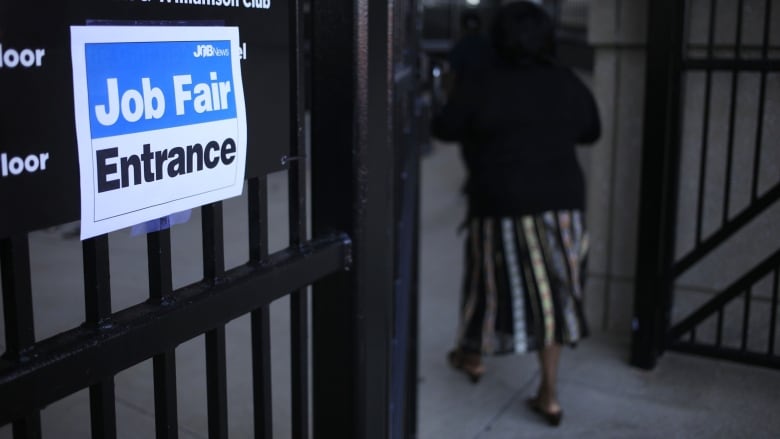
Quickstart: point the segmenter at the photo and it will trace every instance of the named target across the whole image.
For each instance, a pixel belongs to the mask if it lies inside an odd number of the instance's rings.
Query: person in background
[[[489,41],[483,32],[482,25],[482,20],[477,10],[473,9],[467,9],[462,12],[460,21],[461,31],[461,37],[453,47],[448,56],[448,60],[451,72],[455,78],[460,77],[467,77],[472,74],[476,73],[488,65],[492,56],[492,50]]]
[[[457,346],[447,355],[450,364],[477,382],[485,371],[482,355],[537,352],[541,370],[541,380],[537,393],[528,400],[528,405],[551,425],[559,425],[563,415],[556,388],[559,357],[562,345],[574,345],[588,334],[582,302],[588,240],[584,222],[585,198],[584,176],[575,155],[575,144],[593,143],[600,137],[600,121],[593,95],[573,72],[557,63],[554,57],[554,23],[543,10],[531,2],[521,1],[500,7],[491,29],[491,40],[495,55],[485,68],[466,78],[457,78],[446,104],[432,122],[433,135],[443,140],[460,142],[468,173],[468,212],[464,277]]]

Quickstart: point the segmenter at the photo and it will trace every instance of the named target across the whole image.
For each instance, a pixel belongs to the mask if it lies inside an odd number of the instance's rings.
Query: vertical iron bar
[[[356,168],[357,189],[355,195],[355,262],[357,331],[355,337],[358,410],[356,414],[357,437],[387,438],[390,430],[390,392],[394,303],[394,285],[395,257],[397,238],[395,227],[396,210],[394,204],[395,178],[398,150],[395,145],[396,133],[394,129],[393,105],[395,90],[393,72],[395,68],[392,47],[393,2],[371,4],[357,1],[356,21],[356,36],[357,58],[355,75],[357,92],[355,106],[357,125],[353,157]]]
[[[723,325],[724,319],[724,311],[721,307],[718,311],[717,323],[716,334],[716,346],[718,347],[722,346]]]
[[[738,89],[739,69],[735,66],[732,70],[731,94],[729,122],[729,128],[727,144],[727,151],[724,196],[722,220],[721,227],[728,223],[730,204],[730,196],[732,175],[732,165],[734,144]],[[734,59],[738,61],[741,57],[742,31],[742,23],[744,4],[744,0],[739,0],[737,5],[738,9],[737,15],[735,48]]]
[[[30,261],[28,237],[23,234],[0,240],[0,270],[2,274],[2,288],[6,343],[6,351],[3,357],[12,362],[18,362],[24,359],[25,351],[35,343]],[[14,439],[32,439],[41,437],[41,424],[39,412],[33,412],[22,418],[13,421],[12,431]]]
[[[290,102],[291,106],[291,138],[290,153],[292,157],[305,157],[305,118],[304,114],[305,106],[305,95],[302,69],[303,57],[302,2],[299,0],[294,2],[293,6],[290,11],[290,21],[291,37],[294,42],[294,51],[290,60],[290,68],[294,85],[291,90]],[[290,213],[289,221],[290,245],[297,246],[306,240],[307,225],[306,208],[306,160],[296,160],[290,162],[288,173],[289,193],[288,191]]]
[[[111,314],[111,302],[108,235],[102,235],[97,237],[86,240],[82,243],[84,272],[85,290],[86,325],[97,330],[106,323]],[[93,439],[111,439],[116,437],[115,387],[113,378],[106,378],[90,387],[91,434]]]
[[[748,287],[745,294],[743,314],[742,341],[741,339],[741,350],[744,351],[747,349],[747,345],[749,328],[750,315],[751,301],[752,287]]]
[[[356,365],[358,405],[357,420],[358,437],[387,438],[390,430],[390,391],[394,303],[393,278],[397,238],[394,221],[396,214],[394,202],[397,149],[395,143],[396,133],[394,129],[393,105],[395,93],[393,72],[395,68],[392,47],[394,15],[391,10],[394,2],[366,2],[358,2],[356,15],[357,49],[356,77],[357,97],[355,108],[357,114],[356,141],[353,155],[356,166],[357,191],[355,195],[355,244],[356,316],[358,328],[354,335],[358,361]]]
[[[353,151],[355,147],[356,116],[355,111],[356,91],[354,76],[357,63],[356,49],[356,1],[320,0],[311,3],[312,30],[311,45],[311,144],[312,232],[315,236],[341,230],[352,235],[354,228],[355,190],[356,186]],[[337,273],[314,284],[312,298],[312,363],[313,435],[318,438],[335,437],[355,438],[361,436],[357,433],[355,418],[358,409],[355,367],[357,355],[354,335],[357,330],[355,298],[357,291],[352,271]],[[453,5],[448,4],[448,10],[452,11]],[[333,404],[335,395],[339,404]]]
[[[702,242],[703,212],[705,193],[706,173],[708,157],[708,149],[710,118],[710,110],[712,86],[712,69],[707,67],[705,82],[705,95],[702,136],[701,156],[700,161],[698,194],[697,205],[696,235],[696,244],[697,246]],[[707,58],[712,60],[713,56],[715,21],[717,4],[717,0],[711,0],[710,5],[709,28],[708,35]]]
[[[270,358],[270,319],[269,306],[264,306],[252,312],[251,317],[252,345],[253,385],[255,439],[271,439],[273,434],[272,423],[271,365]]]
[[[685,2],[674,0],[656,0],[648,3],[648,28],[647,43],[645,99],[643,122],[642,161],[638,234],[631,360],[632,365],[647,369],[653,368],[667,343],[673,287],[672,266],[674,255],[677,198],[679,190],[679,172],[681,104],[680,99],[681,81],[682,39],[685,15]]]
[[[270,307],[267,305],[255,310],[251,314],[253,385],[253,403],[255,439],[272,439],[272,419],[270,343]],[[252,262],[260,262],[268,257],[267,194],[267,182],[266,177],[250,179],[248,183],[249,199],[249,218],[250,258]]]
[[[29,247],[27,235],[18,235],[0,241],[0,255],[2,263],[2,285],[6,339],[6,348],[5,357],[11,361],[18,362],[23,356],[25,350],[35,343]]]
[[[308,302],[305,289],[291,293],[290,297],[291,327],[292,393],[292,427],[293,433],[292,438],[309,438],[308,391],[308,322],[307,318]]]
[[[763,123],[765,108],[767,73],[767,69],[762,69],[761,73],[757,121],[756,141],[753,166],[753,173],[751,197],[753,203],[758,197],[758,185],[760,173],[760,166],[761,150],[763,139]],[[765,5],[764,25],[762,47],[762,62],[766,64],[768,57],[769,40],[770,32],[771,6],[772,0],[766,0]]]
[[[33,322],[32,285],[30,270],[30,249],[27,239],[27,235],[17,235],[0,241],[0,260],[2,264],[3,288],[3,314],[5,318],[5,358],[11,361],[18,362],[24,355],[24,351],[35,343],[35,326]]]
[[[412,288],[409,313],[410,321],[410,335],[408,366],[407,399],[407,419],[406,438],[417,438],[418,429],[418,406],[419,394],[418,390],[419,360],[419,296],[419,235],[420,225],[419,192],[419,178],[415,182],[416,192],[415,206],[418,206],[415,213],[413,246],[414,252],[412,264],[413,270]],[[415,158],[416,170],[419,176],[419,161]]]
[[[213,283],[217,283],[224,274],[225,270],[224,261],[223,215],[223,207],[221,202],[218,202],[206,205],[201,208],[202,222],[203,267],[204,278]]]
[[[768,355],[774,355],[775,340],[777,328],[778,298],[778,281],[780,269],[776,268],[774,271],[773,282],[773,291],[771,313],[769,331],[769,344]]]
[[[226,358],[225,327],[220,326],[206,332],[205,336],[206,352],[208,427],[209,439],[226,439],[228,433]],[[224,257],[223,208],[222,202],[217,202],[201,207],[202,225],[203,271],[206,281],[216,285],[224,275],[225,270]]]
[[[314,433],[316,437],[352,437],[378,439],[387,438],[389,415],[390,344],[392,340],[394,211],[393,200],[394,148],[392,142],[392,75],[392,58],[389,41],[392,3],[346,2],[338,0],[313,1],[312,76],[312,205],[314,234],[345,230],[351,236],[354,261],[348,273],[338,273],[315,284],[313,316]],[[338,394],[338,404],[334,404],[333,396]]]
[[[85,301],[86,321],[87,325],[93,328],[99,327],[111,315],[111,303],[109,257],[108,235],[102,235],[82,242],[85,288]]]
[[[697,332],[695,326],[690,332],[689,337],[689,341],[692,343],[696,342],[696,334]]]
[[[266,177],[256,177],[248,180],[248,203],[249,225],[249,249],[250,261],[255,262],[260,262],[268,256],[268,248],[267,244],[268,240],[267,209],[267,182]]]
[[[89,387],[90,403],[91,427],[91,434],[93,439],[109,439],[116,438],[116,420],[115,397],[115,390],[113,378],[106,378],[100,382]]]
[[[413,136],[408,142],[410,161],[409,179],[406,183],[411,189],[414,209],[410,226],[411,242],[411,261],[403,261],[411,267],[411,274],[409,300],[409,324],[408,328],[409,332],[407,365],[406,400],[406,425],[404,438],[417,438],[418,384],[419,332],[419,262],[420,220],[420,152],[418,131],[422,124],[429,123],[418,116],[415,121],[415,127]],[[413,44],[419,44],[419,34],[415,28],[406,30],[411,33]],[[410,2],[410,13],[417,19],[417,14],[414,10],[414,3]],[[414,48],[419,52],[419,47]]]
[[[414,361],[415,337],[413,330],[417,254],[416,233],[418,206],[418,140],[416,136],[418,125],[421,121],[415,103],[418,91],[415,73],[406,76],[397,75],[392,76],[392,98],[388,99],[391,121],[390,143],[394,148],[394,171],[392,177],[394,188],[394,264],[393,277],[395,281],[391,318],[392,332],[392,342],[390,346],[388,438],[414,437],[415,430],[411,413],[416,409],[415,391],[416,385]],[[386,6],[390,14],[389,39],[388,65],[396,72],[405,70],[416,73],[415,58],[418,53],[416,28],[413,20],[414,14],[410,8],[412,1],[402,0]]]
[[[171,351],[153,356],[154,397],[155,405],[155,413],[156,439],[174,439],[178,438],[178,423],[176,385],[176,364],[174,351]]]
[[[150,291],[150,300],[157,301],[163,302],[172,292],[171,244],[170,232],[169,228],[147,234],[147,245]]]
[[[295,439],[304,439],[309,437],[309,333],[307,288],[291,292],[290,300],[292,383],[292,432]],[[290,58],[290,69],[293,85],[290,97],[291,140],[290,151],[292,157],[304,157],[306,153],[305,149],[304,126],[305,94],[303,86],[303,38],[302,19],[303,15],[302,0],[292,1],[289,12],[290,38],[293,43],[293,52]],[[288,170],[289,192],[289,229],[291,246],[297,246],[306,240],[306,160],[292,161]]]
[[[40,412],[36,412],[31,414],[22,419],[14,421],[12,427],[13,439],[37,439],[42,438]]]
[[[206,346],[208,425],[209,439],[226,439],[228,434],[227,392],[226,371],[226,351],[225,326],[219,326],[218,328],[208,331],[205,336]]]
[[[175,358],[175,350],[171,350],[153,356],[153,365],[156,439],[178,439],[178,425]],[[170,230],[166,229],[147,234],[148,265],[149,271],[150,301],[164,305],[172,290],[171,245]]]

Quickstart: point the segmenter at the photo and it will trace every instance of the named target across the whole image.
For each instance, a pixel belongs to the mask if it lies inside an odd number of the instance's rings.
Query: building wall
[[[586,299],[586,307],[592,328],[629,333],[633,298],[633,281],[635,269],[637,222],[642,119],[644,98],[644,76],[646,23],[645,22],[646,0],[626,2],[618,0],[595,0],[590,2],[589,21],[589,41],[595,48],[593,87],[602,118],[602,137],[588,154],[588,221],[591,237],[591,251],[589,259],[589,280]]]

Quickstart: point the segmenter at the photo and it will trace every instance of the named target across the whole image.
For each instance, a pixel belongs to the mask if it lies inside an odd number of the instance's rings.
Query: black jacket
[[[539,213],[550,210],[585,209],[584,177],[575,155],[575,144],[595,142],[600,135],[600,123],[597,109],[591,92],[569,69],[552,63],[529,62],[514,67],[497,61],[478,74],[458,78],[447,103],[433,121],[433,135],[443,140],[460,142],[469,175],[468,190],[471,216],[512,216]]]

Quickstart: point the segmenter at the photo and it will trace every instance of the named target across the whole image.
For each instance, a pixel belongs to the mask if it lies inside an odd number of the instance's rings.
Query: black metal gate
[[[418,166],[415,108],[418,12],[415,0],[369,5],[367,1],[327,0],[312,2],[296,1],[289,4],[291,144],[282,161],[288,172],[289,247],[269,255],[268,188],[265,176],[248,178],[248,262],[226,270],[222,202],[201,207],[203,280],[184,287],[173,289],[171,230],[154,231],[146,236],[149,300],[112,313],[109,268],[109,235],[83,241],[83,273],[71,273],[84,278],[85,323],[41,341],[34,336],[33,324],[31,259],[27,233],[0,239],[0,255],[6,348],[0,362],[0,426],[12,423],[14,438],[41,438],[41,409],[79,390],[89,388],[92,438],[118,437],[114,376],[131,366],[153,358],[154,410],[157,439],[179,437],[175,351],[179,344],[205,334],[207,379],[208,434],[209,438],[227,438],[226,323],[251,313],[251,346],[255,438],[271,438],[274,419],[271,398],[270,303],[287,295],[290,299],[292,437],[414,437],[416,433],[416,313]],[[302,74],[305,42],[303,28],[304,6],[311,7],[312,81],[308,84]],[[311,152],[305,150],[305,91],[311,87]],[[311,164],[311,185],[307,184],[307,164]]]
[[[780,254],[776,221],[780,195],[780,174],[775,167],[780,153],[774,116],[780,97],[779,2],[771,0],[701,0],[649,2],[649,21],[644,139],[637,276],[632,363],[651,368],[665,348],[780,369],[780,349],[777,345],[778,285]]]

